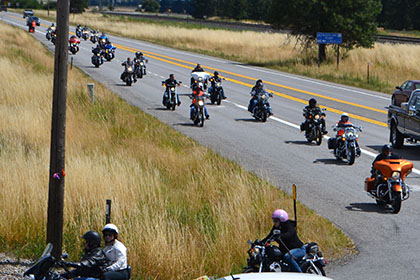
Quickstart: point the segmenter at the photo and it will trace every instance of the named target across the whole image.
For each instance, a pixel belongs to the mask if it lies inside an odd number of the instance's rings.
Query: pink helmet
[[[272,219],[279,219],[281,223],[282,222],[286,222],[288,219],[288,214],[285,210],[281,209],[278,209],[274,211],[272,215]]]

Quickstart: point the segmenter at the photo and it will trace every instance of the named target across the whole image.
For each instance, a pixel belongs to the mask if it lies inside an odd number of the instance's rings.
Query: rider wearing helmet
[[[196,67],[191,71],[194,72],[204,72],[204,70],[199,63],[198,65],[197,63]]]
[[[376,177],[376,170],[374,167],[374,163],[381,160],[385,159],[394,158],[398,158],[400,157],[394,154],[393,153],[392,149],[389,145],[385,144],[386,145],[383,145],[381,149],[381,153],[376,157],[372,163],[371,173],[371,177],[373,178]]]
[[[347,113],[343,113],[340,118],[340,121],[336,124],[337,132],[336,137],[337,137],[341,136],[344,132],[344,130],[343,128],[347,126],[352,126],[352,124],[349,120],[349,115]]]
[[[192,104],[189,106],[191,107],[190,112],[190,119],[192,119],[194,110],[195,103],[198,102],[197,98],[204,95],[204,92],[202,88],[202,87],[197,84],[194,84],[193,86],[192,99]],[[206,107],[204,104],[204,112],[206,119],[209,119],[210,116],[209,115]]]
[[[297,233],[295,227],[296,225],[294,221],[289,220],[288,214],[285,210],[281,209],[276,209],[272,214],[273,227],[268,235],[262,241],[263,244],[274,235],[274,230],[280,230],[280,235],[274,237],[274,239],[279,245],[280,250],[284,255],[284,260],[290,265],[291,271],[296,272],[302,272],[301,269],[297,263],[300,260],[304,257],[306,253],[306,249],[302,241],[298,238]]]
[[[129,278],[129,274],[127,270],[127,249],[122,242],[118,241],[118,236],[119,232],[117,227],[113,224],[106,224],[102,231],[105,244],[104,250],[106,257],[108,261],[108,265],[105,269],[105,272],[103,276],[103,280],[125,280]]]
[[[139,62],[143,62],[143,75],[146,75],[146,63],[148,63],[148,59],[144,56],[142,52],[138,51],[135,54],[135,60],[136,58]]]
[[[308,130],[309,118],[310,116],[314,116],[318,114],[321,118],[320,117],[321,129],[323,134],[327,134],[325,121],[324,117],[325,115],[317,104],[317,103],[316,99],[312,98],[308,101],[309,104],[303,110],[303,114],[305,118],[305,120],[300,126],[301,131],[306,131]]]
[[[77,268],[62,274],[60,276],[67,279],[74,278],[79,276],[84,277],[101,278],[103,274],[105,268],[107,264],[107,260],[104,251],[100,247],[101,238],[98,232],[94,231],[88,231],[81,237],[85,240],[84,247],[84,254],[81,259],[80,263],[66,263],[67,266],[75,267]]]
[[[263,94],[268,94],[271,98],[272,96],[272,94],[267,92],[263,87],[263,83],[261,79],[260,79],[258,80],[257,80],[255,85],[252,89],[250,94],[252,96],[249,102],[248,109],[248,111],[252,113],[258,102],[258,97]],[[267,99],[266,103],[267,102],[268,111],[270,115],[273,115],[270,104]]]
[[[124,71],[121,75],[120,79],[123,80],[124,80],[125,75],[129,75],[128,70],[128,66],[129,68],[131,65],[132,69],[134,70],[134,64],[130,57],[128,57],[126,61],[121,64],[121,65],[125,67]],[[132,74],[134,83],[137,81],[136,74],[135,76],[134,71],[132,71],[131,76]]]
[[[212,92],[215,87],[216,83],[218,83],[218,81],[221,85],[222,80],[223,79],[219,77],[219,74],[216,70],[214,73],[214,76],[210,78],[211,85],[208,90],[209,93],[213,93]],[[226,99],[226,97],[224,93],[223,87],[221,87],[221,93],[222,99]]]

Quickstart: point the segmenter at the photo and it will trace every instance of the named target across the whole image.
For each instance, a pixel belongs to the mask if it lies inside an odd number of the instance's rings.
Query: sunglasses
[[[106,236],[114,236],[114,234],[112,233],[105,233],[103,234],[104,238]]]
[[[280,220],[278,219],[272,219],[273,222],[280,222]]]

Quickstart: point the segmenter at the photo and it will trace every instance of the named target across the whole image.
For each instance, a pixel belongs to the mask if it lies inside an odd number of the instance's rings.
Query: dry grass
[[[384,92],[391,93],[396,85],[400,85],[404,81],[408,79],[417,79],[420,75],[420,56],[420,46],[407,45],[376,44],[372,49],[355,49],[345,54],[340,61],[339,71],[336,67],[336,51],[329,46],[327,53],[329,60],[319,68],[317,64],[317,47],[303,53],[296,44],[296,40],[283,34],[274,34],[245,31],[241,32],[207,29],[196,30],[174,26],[169,23],[166,25],[141,22],[120,17],[113,17],[87,13],[81,15],[72,15],[70,21],[74,24],[82,24],[111,33],[166,45],[177,48],[199,52],[231,59],[247,63],[269,67],[295,73]],[[367,82],[367,66],[370,62],[370,80]],[[44,11],[38,11],[41,15],[47,13]]]
[[[90,80],[77,69],[69,70],[66,148],[66,168],[64,246],[74,260],[81,254],[80,236],[89,229],[100,230],[103,226],[106,199],[112,198],[112,221],[120,227],[122,240],[129,249],[129,262],[133,266],[134,276],[139,279],[191,279],[204,274],[225,275],[232,271],[239,271],[246,261],[247,240],[265,236],[270,227],[270,213],[277,207],[292,211],[292,200],[277,189],[247,172],[235,164],[219,156],[121,100],[98,83],[95,88],[96,101],[94,105],[89,102],[86,85]],[[27,33],[19,29],[0,24],[0,175],[0,249],[11,251],[23,256],[38,256],[44,247],[48,185],[53,57]],[[338,258],[354,250],[352,242],[330,223],[299,204],[298,210],[300,218],[299,231],[303,241],[318,241],[328,259]]]

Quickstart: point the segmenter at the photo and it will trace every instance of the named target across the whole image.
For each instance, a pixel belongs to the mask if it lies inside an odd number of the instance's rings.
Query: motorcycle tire
[[[321,145],[323,136],[322,135],[320,128],[318,127],[316,130],[316,143],[317,145]]]
[[[347,161],[348,165],[352,165],[354,164],[356,155],[355,156],[356,152],[355,154],[355,148],[352,148],[350,151],[350,153],[348,157],[347,156]]]
[[[143,74],[141,70],[139,71],[138,72],[137,77],[141,79],[142,77],[143,79]]]
[[[394,192],[396,191],[392,192],[392,197],[393,197],[391,206],[392,210],[393,213],[396,214],[400,212],[402,202],[401,197],[401,193],[399,192]]]
[[[263,112],[261,116],[261,120],[262,122],[266,122],[267,118],[267,112]]]
[[[321,275],[310,265],[311,264],[307,262],[302,265],[301,269],[303,273],[314,274]],[[320,271],[322,276],[326,276],[325,270],[323,268],[318,265],[317,266],[318,270]]]
[[[174,102],[171,106],[171,110],[174,111],[175,111],[176,105]]]
[[[200,121],[199,124],[200,127],[203,127],[204,125],[205,118],[204,117],[204,113],[202,109],[199,116]]]
[[[193,121],[195,125],[198,125],[200,122],[200,118],[198,114],[199,113],[194,112],[193,115]]]
[[[404,139],[403,135],[399,132],[395,123],[392,123],[391,126],[390,133],[390,137],[392,145],[393,148],[400,149],[404,146]]]
[[[129,79],[126,80],[126,85],[129,86],[133,85],[132,84],[132,81]]]
[[[221,103],[221,98],[222,100],[221,95],[220,93],[217,97],[217,105],[220,105]]]

